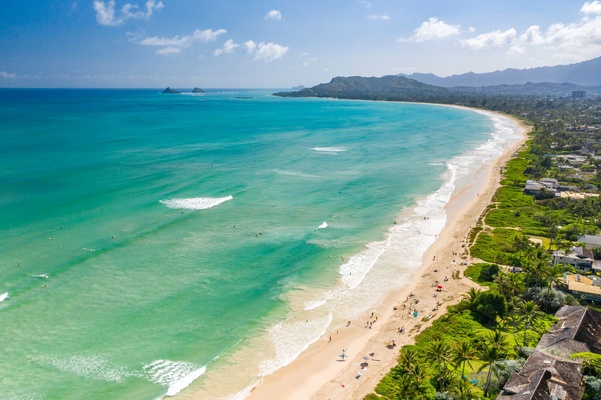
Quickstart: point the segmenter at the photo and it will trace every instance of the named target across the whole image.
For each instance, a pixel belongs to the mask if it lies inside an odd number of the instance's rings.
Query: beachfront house
[[[535,350],[529,357],[519,373],[512,374],[496,400],[537,400],[542,399],[577,400],[582,398],[584,391],[582,383],[581,361],[571,359],[571,355],[578,352],[592,352],[601,355],[601,313],[581,306],[563,306],[555,315],[558,319],[558,323],[551,327],[550,332],[542,336]]]
[[[570,251],[566,253],[567,252],[557,250],[552,252],[553,259],[552,264],[555,265],[561,264],[565,265],[569,265],[581,271],[589,271],[593,269],[594,260],[588,255],[586,255],[582,247],[573,247]]]
[[[547,195],[554,195],[558,192],[559,185],[556,179],[548,178],[543,178],[539,181],[531,180],[527,180],[524,189],[524,194],[538,196],[543,189]]]
[[[564,274],[563,282],[568,292],[577,298],[583,297],[589,301],[601,301],[601,278],[584,276],[580,274]]]

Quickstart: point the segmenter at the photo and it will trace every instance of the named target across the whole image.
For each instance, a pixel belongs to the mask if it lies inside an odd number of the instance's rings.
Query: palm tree
[[[422,382],[428,379],[428,376],[427,369],[423,364],[417,363],[413,365],[407,371],[408,375],[412,376],[417,382]]]
[[[488,368],[487,376],[485,385],[484,390],[484,396],[488,396],[488,394],[490,387],[490,381],[493,373],[497,374],[496,362],[500,360],[505,358],[507,354],[505,349],[495,346],[488,346],[481,350],[478,354],[478,358],[485,363],[479,368],[479,372],[484,370],[484,369]]]
[[[408,374],[403,374],[398,376],[397,381],[399,388],[399,398],[414,398],[417,394],[418,390],[418,386],[416,381],[414,377]]]
[[[451,388],[451,393],[455,400],[471,400],[476,399],[473,390],[473,386],[468,380],[460,379],[456,385]]]
[[[399,366],[407,371],[414,365],[418,364],[419,360],[419,355],[418,351],[414,348],[410,347],[405,347],[402,351],[399,358]]]
[[[475,300],[481,292],[481,290],[473,287],[470,287],[468,291],[464,296],[464,298],[468,303],[470,311],[471,309],[472,311],[473,305]]]
[[[512,292],[511,284],[509,281],[509,274],[499,269],[498,274],[494,276],[493,282],[497,284],[497,290],[508,300],[511,296]]]
[[[456,363],[456,367],[462,366],[461,377],[462,381],[465,377],[465,368],[466,364],[471,368],[473,368],[470,360],[474,360],[476,357],[476,350],[470,342],[466,341],[462,341],[454,347],[453,352],[453,359]]]
[[[433,341],[427,349],[425,356],[427,360],[436,363],[437,367],[438,374],[437,385],[437,390],[441,391],[443,387],[443,366],[451,360],[451,349],[449,344],[439,339]]]
[[[513,246],[515,251],[518,252],[524,252],[531,246],[532,242],[530,241],[528,236],[523,234],[517,233],[513,238]]]
[[[521,319],[524,323],[524,334],[523,343],[526,347],[526,334],[528,327],[533,325],[534,321],[541,315],[538,305],[532,301],[525,301],[520,304],[519,311],[521,315]]]
[[[505,347],[506,342],[507,338],[507,334],[504,333],[497,329],[497,330],[491,332],[486,336],[485,341],[487,346],[490,347],[495,347],[500,349],[504,349]]]

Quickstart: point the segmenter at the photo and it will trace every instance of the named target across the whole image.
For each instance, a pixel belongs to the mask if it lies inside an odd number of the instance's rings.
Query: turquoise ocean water
[[[445,222],[444,206],[450,195],[485,161],[517,137],[511,121],[463,109],[429,105],[313,99],[281,99],[265,91],[213,91],[200,95],[184,94],[164,95],[156,90],[0,90],[0,365],[0,399],[154,399],[177,394],[183,398],[244,398],[258,377],[271,373],[294,359],[310,342],[370,308],[386,291],[404,284]],[[399,247],[389,260],[380,259],[384,248]]]

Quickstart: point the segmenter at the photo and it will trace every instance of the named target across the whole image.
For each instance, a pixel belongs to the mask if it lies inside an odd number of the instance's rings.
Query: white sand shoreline
[[[500,177],[499,170],[525,141],[529,130],[518,119],[502,114],[495,115],[513,119],[520,128],[521,138],[506,147],[500,156],[480,168],[468,185],[454,194],[446,206],[447,222],[434,243],[423,255],[421,265],[413,274],[413,281],[401,289],[390,293],[378,307],[371,319],[369,314],[360,319],[352,321],[350,326],[327,333],[291,363],[261,380],[248,398],[265,400],[286,398],[290,400],[323,399],[360,399],[372,392],[379,380],[395,365],[398,352],[401,346],[412,342],[416,333],[415,326],[421,323],[425,327],[445,312],[446,306],[457,302],[473,283],[467,279],[451,279],[453,269],[462,269],[459,264],[464,260],[455,253],[463,253],[461,243],[489,203],[499,184]],[[419,311],[419,318],[409,318],[406,300],[411,292],[420,301],[416,306]],[[368,361],[367,370],[361,370],[360,364],[365,361],[364,356],[375,353]],[[337,361],[343,348],[347,349],[348,358],[344,361]],[[385,344],[393,338],[398,344],[395,349],[388,349]],[[432,286],[435,279],[442,283],[443,289],[440,293]],[[398,329],[404,326],[406,332],[402,335],[398,333]],[[422,322],[423,316],[431,316],[427,322]],[[366,329],[367,322],[372,322],[372,328]],[[488,111],[477,110],[489,114],[496,114]],[[360,371],[361,377],[355,379]],[[443,303],[436,309],[438,302]]]

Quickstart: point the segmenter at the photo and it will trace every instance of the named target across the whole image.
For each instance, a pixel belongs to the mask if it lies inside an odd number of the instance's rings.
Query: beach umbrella
[[[359,365],[363,368],[366,368],[369,364],[366,362],[364,362]]]
[[[370,357],[367,355],[362,358],[365,360],[370,360]]]
[[[440,285],[437,286],[438,289],[442,289],[443,287]]]

